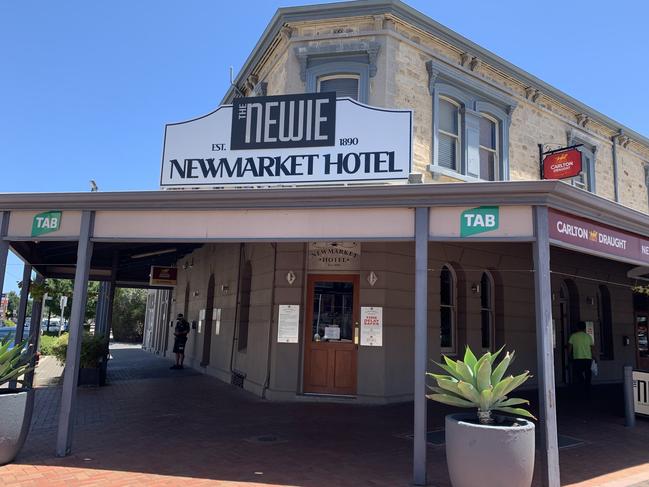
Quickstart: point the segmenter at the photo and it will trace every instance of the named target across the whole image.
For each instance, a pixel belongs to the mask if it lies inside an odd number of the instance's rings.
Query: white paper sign
[[[299,331],[299,305],[279,305],[278,318],[278,338],[277,336],[278,343],[298,343]]]
[[[361,337],[360,346],[382,346],[382,307],[361,307]]]
[[[221,314],[221,308],[214,308],[212,314],[213,327],[215,332],[215,336],[220,334]]]
[[[204,321],[206,317],[206,311],[205,309],[201,309],[199,312],[199,320]]]
[[[324,339],[335,340],[340,340],[340,327],[338,326],[326,326],[325,328],[324,335]]]
[[[649,415],[649,373],[637,371],[632,371],[634,403],[634,410],[636,414]]]

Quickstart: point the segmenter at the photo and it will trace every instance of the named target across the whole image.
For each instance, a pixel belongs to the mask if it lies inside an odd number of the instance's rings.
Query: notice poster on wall
[[[649,415],[649,373],[634,370],[632,373],[634,402],[634,412],[637,414]]]
[[[361,335],[360,346],[382,346],[382,307],[361,307]]]
[[[221,314],[221,308],[213,308],[212,314],[212,318],[213,326],[215,332],[215,336],[220,334]]]
[[[279,305],[278,318],[278,335],[277,339],[278,343],[298,343],[299,333],[299,305]]]

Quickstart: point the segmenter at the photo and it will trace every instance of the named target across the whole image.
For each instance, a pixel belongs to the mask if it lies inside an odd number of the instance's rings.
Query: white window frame
[[[502,123],[499,118],[493,116],[487,113],[481,112],[481,117],[485,118],[494,123],[496,132],[495,135],[495,148],[487,147],[479,144],[479,150],[486,150],[494,154],[494,181],[501,181],[500,175],[502,171],[501,164],[500,150],[501,138],[501,129]]]
[[[455,139],[455,144],[456,148],[455,153],[455,169],[448,168],[440,165],[439,167],[450,171],[461,172],[462,170],[462,115],[462,104],[450,97],[444,96],[440,96],[438,101],[445,101],[455,106],[457,110],[457,134],[453,134],[445,131],[439,128],[439,123],[437,128],[438,132],[444,135]],[[436,160],[439,165],[439,144],[437,144],[437,149]]]
[[[442,308],[448,308],[451,312],[451,347],[441,347],[441,334],[440,337],[440,351],[445,354],[452,355],[457,354],[457,293],[458,287],[457,274],[452,265],[446,263],[441,266],[439,279],[440,291],[440,334],[441,332],[441,312]],[[441,299],[441,276],[444,268],[448,268],[451,278],[451,293],[450,300],[451,304],[449,305],[442,304]]]
[[[332,80],[337,79],[355,79],[357,82],[357,87],[356,100],[360,102],[361,82],[361,78],[360,74],[356,73],[333,73],[331,74],[321,75],[316,77],[316,91],[319,92],[321,91],[321,85],[322,81]]]

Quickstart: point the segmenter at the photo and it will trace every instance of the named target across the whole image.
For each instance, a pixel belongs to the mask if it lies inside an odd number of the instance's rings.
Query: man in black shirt
[[[190,330],[190,324],[184,319],[183,314],[178,314],[174,334],[175,338],[173,351],[176,355],[176,364],[170,367],[172,369],[183,369],[184,355],[185,345],[187,341],[187,336]]]

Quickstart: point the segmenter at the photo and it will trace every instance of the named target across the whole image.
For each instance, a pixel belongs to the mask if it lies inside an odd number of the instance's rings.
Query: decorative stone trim
[[[295,53],[300,65],[300,77],[302,81],[306,81],[306,75],[309,58],[318,56],[331,55],[333,54],[342,56],[363,53],[367,54],[369,67],[369,77],[375,77],[377,70],[376,62],[380,48],[379,42],[367,41],[358,41],[349,43],[337,44],[331,44],[319,46],[304,46],[295,48]]]
[[[481,62],[479,58],[475,57],[473,57],[470,62],[469,66],[471,71],[475,71],[479,69],[481,65]]]
[[[287,25],[283,25],[285,26],[282,26],[279,32],[280,36],[281,36],[282,40],[287,41],[292,37],[294,29]]]
[[[585,128],[590,121],[590,117],[588,115],[581,113],[580,113],[576,115],[577,123],[580,126]]]
[[[525,88],[525,91],[526,99],[531,100],[535,104],[540,97],[542,93],[537,89],[533,87],[529,86],[529,87]]]

